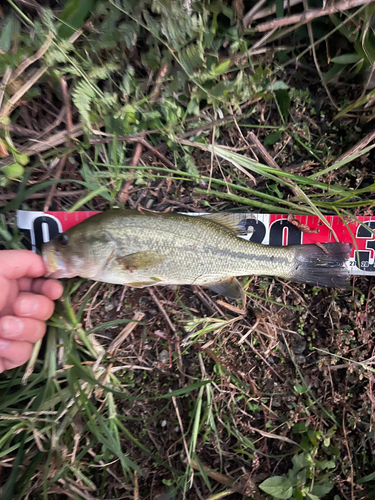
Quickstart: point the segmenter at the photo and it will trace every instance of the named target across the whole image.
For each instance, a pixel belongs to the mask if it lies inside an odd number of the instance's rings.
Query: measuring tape
[[[328,229],[317,216],[296,215],[293,222],[289,221],[287,215],[269,214],[231,213],[231,218],[241,224],[241,229],[245,228],[248,234],[239,236],[256,243],[277,246],[334,242],[336,235],[339,242],[352,242],[354,237],[357,248],[354,247],[347,264],[351,275],[362,275],[366,276],[375,275],[375,217],[367,216],[357,217],[356,221],[344,221],[338,216],[326,216],[327,221],[332,229]],[[99,212],[91,212],[83,211],[71,213],[56,212],[17,211],[17,225],[30,243],[33,251],[40,250],[43,243],[47,242],[58,234],[67,230]],[[298,228],[306,225],[311,232],[303,232]],[[205,214],[190,213],[191,217],[197,215],[204,216]]]

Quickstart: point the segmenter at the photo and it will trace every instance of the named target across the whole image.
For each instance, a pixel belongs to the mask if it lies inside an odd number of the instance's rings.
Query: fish
[[[157,285],[198,285],[210,288],[220,294],[236,300],[242,300],[244,296],[243,288],[236,278],[251,275],[266,275],[321,287],[331,287],[344,288],[348,286],[350,275],[346,263],[352,251],[352,243],[336,243],[297,245],[278,247],[258,244],[240,237],[244,230],[235,214],[218,213],[198,216],[192,216],[175,213],[147,213],[134,210],[112,209],[93,216],[59,235],[42,247],[42,254],[47,271],[46,277],[59,278],[80,277],[97,281],[140,288]]]

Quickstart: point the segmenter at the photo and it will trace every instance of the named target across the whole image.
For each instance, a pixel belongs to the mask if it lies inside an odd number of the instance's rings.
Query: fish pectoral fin
[[[116,260],[120,265],[123,269],[131,271],[141,269],[148,268],[152,268],[163,263],[165,259],[164,255],[154,251],[143,251],[135,253],[124,256],[116,257]]]
[[[206,285],[210,289],[220,294],[236,300],[243,300],[244,296],[243,288],[242,287],[236,278],[232,277],[232,278],[212,284]]]

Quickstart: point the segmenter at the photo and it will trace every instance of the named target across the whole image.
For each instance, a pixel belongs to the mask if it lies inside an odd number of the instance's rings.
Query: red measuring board
[[[316,230],[319,232],[301,232],[295,225],[288,221],[288,215],[267,214],[235,213],[230,216],[247,229],[247,236],[240,236],[253,242],[277,246],[297,244],[311,244],[332,242],[336,241],[335,234],[339,242],[353,242],[353,236],[356,244],[353,249],[352,254],[347,264],[352,275],[375,275],[375,217],[367,216],[358,217],[355,221],[349,219],[344,221],[339,216],[325,216],[331,229],[322,223],[318,217],[302,215],[294,216],[300,223],[306,225],[312,231]],[[63,212],[45,212],[17,211],[17,224],[20,229],[28,233],[34,251],[41,248],[42,244],[48,241],[59,233],[65,231],[99,212],[84,211],[71,213]],[[189,216],[206,215],[193,213]]]

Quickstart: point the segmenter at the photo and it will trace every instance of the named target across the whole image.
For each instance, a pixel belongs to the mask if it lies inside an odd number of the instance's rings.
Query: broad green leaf
[[[305,484],[308,476],[309,469],[307,468],[302,468],[296,475],[291,468],[288,472],[288,476],[292,483],[298,482],[300,484]]]
[[[345,54],[332,58],[331,61],[332,62],[336,64],[346,65],[347,64],[352,64],[358,62],[361,58],[360,54],[354,53],[347,53],[349,54]]]
[[[375,480],[375,471],[368,475],[361,478],[356,481],[358,484],[362,484],[366,482],[369,482]]]
[[[9,16],[4,27],[1,28],[0,41],[0,51],[4,52],[8,52],[11,46],[14,27],[14,20],[13,16]]]
[[[278,90],[275,92],[278,105],[283,118],[286,120],[288,116],[290,104],[290,97],[288,91],[284,89],[280,90]]]
[[[11,179],[20,179],[23,177],[24,171],[24,167],[18,163],[13,163],[13,164],[3,167],[0,171],[0,173]]]
[[[333,489],[334,485],[333,483],[325,483],[327,484],[316,485],[315,484],[310,495],[315,495],[319,498],[323,498],[326,495]]]
[[[273,91],[284,90],[288,90],[290,87],[284,82],[280,80],[279,80],[274,83],[273,83],[271,87]]]
[[[338,76],[343,72],[345,68],[342,64],[338,64],[336,63],[325,73],[323,75],[323,81],[326,82],[327,82],[334,78]]]
[[[279,131],[272,132],[265,138],[264,142],[264,146],[267,146],[275,144],[276,142],[280,140],[282,133],[282,131],[281,130],[277,130]]]
[[[308,437],[313,445],[316,446],[317,446],[321,437],[321,433],[318,431],[313,430],[309,430],[307,434],[308,434]]]
[[[198,116],[200,112],[199,101],[198,103],[196,99],[191,99],[187,107],[187,111],[186,109],[187,114],[192,114]]]
[[[64,22],[60,28],[58,33],[61,38],[69,38],[75,31],[81,27],[93,8],[96,0],[68,0],[64,9],[59,18],[60,20]]]
[[[269,478],[259,485],[259,488],[263,490],[266,493],[273,496],[275,499],[282,500],[286,500],[290,499],[293,493],[293,486],[292,482],[288,478],[281,476],[276,476]]]
[[[216,66],[213,71],[216,76],[223,74],[228,68],[230,64],[231,60],[232,59],[228,59],[224,61]]]
[[[294,474],[308,465],[308,461],[307,461],[304,453],[299,453],[301,454],[295,454],[292,459],[293,467],[293,472]]]
[[[320,460],[322,461],[317,461],[315,462],[317,467],[321,470],[330,469],[334,469],[336,465],[334,460]],[[324,441],[326,441],[325,439]]]
[[[295,500],[304,500],[304,495],[301,491],[301,490],[297,489],[294,493]]]
[[[303,394],[309,391],[309,388],[307,386],[303,386],[299,384],[298,384],[294,386],[295,391],[299,394]]]

